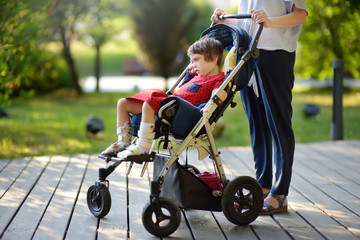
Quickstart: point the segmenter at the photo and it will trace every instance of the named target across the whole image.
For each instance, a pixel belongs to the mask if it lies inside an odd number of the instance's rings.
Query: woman
[[[292,116],[292,91],[294,80],[295,51],[302,24],[306,21],[307,13],[307,8],[305,0],[296,0],[292,1],[278,0],[239,0],[238,13],[251,13],[252,19],[241,20],[231,19],[220,20],[219,16],[227,13],[220,9],[215,9],[210,21],[217,23],[223,23],[236,25],[244,29],[251,35],[255,32],[258,23],[263,23],[264,27],[258,45],[260,56],[256,61],[261,77],[257,82],[260,90],[258,98],[251,89],[246,87],[240,92],[244,108],[249,121],[251,144],[253,150],[257,179],[262,187],[265,199],[262,214],[270,214],[287,211],[287,201],[292,171],[295,143],[291,120]],[[273,172],[272,159],[273,155],[276,168],[275,173],[275,181],[273,181]],[[274,146],[274,156],[272,150]]]

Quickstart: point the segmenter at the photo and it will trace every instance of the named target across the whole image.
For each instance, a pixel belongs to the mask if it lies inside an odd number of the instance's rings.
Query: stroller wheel
[[[109,191],[107,187],[103,184],[99,184],[98,186],[93,185],[89,187],[88,191],[87,192],[87,204],[90,211],[95,217],[101,218],[107,215],[110,210],[111,206],[111,196]]]
[[[181,220],[181,215],[179,207],[172,201],[165,198],[159,197],[158,199],[158,209],[154,210],[150,202],[144,207],[142,214],[142,221],[145,228],[148,232],[156,236],[160,237],[164,237],[169,235],[176,231],[180,224]]]
[[[260,185],[254,178],[247,176],[241,176],[234,179],[227,184],[224,190],[223,195],[221,200],[221,204],[223,212],[226,218],[231,222],[238,225],[246,225],[250,223],[256,219],[259,215],[262,209],[263,205],[263,196],[262,189]]]

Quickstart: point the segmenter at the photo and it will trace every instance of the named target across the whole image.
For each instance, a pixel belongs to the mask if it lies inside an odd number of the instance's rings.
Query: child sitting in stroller
[[[168,97],[166,93],[158,89],[146,89],[131,97],[123,98],[119,99],[117,106],[117,128],[116,132],[118,136],[118,141],[112,144],[100,154],[107,156],[117,156],[120,158],[125,158],[131,155],[135,155],[148,154],[152,144],[153,139],[155,135],[155,115],[159,110],[161,101]],[[196,75],[192,79],[178,88],[173,94],[173,96],[179,96],[186,100],[195,106],[204,101],[207,101],[222,83],[225,75],[224,72],[220,72],[220,66],[222,58],[223,48],[221,42],[209,37],[203,37],[190,46],[187,53],[191,61],[190,72]],[[132,130],[129,113],[134,114],[142,113],[140,128],[138,132],[138,140],[134,143],[130,145],[132,136]],[[221,91],[219,98],[224,101],[227,96],[227,92]],[[228,68],[225,71],[225,73],[233,69]]]

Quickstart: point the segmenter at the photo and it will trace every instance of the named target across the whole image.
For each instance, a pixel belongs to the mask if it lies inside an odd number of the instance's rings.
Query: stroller
[[[153,174],[154,178],[151,182],[151,192],[149,201],[144,208],[142,214],[142,222],[147,231],[156,236],[162,237],[170,235],[180,226],[181,214],[180,208],[213,211],[222,211],[227,219],[234,224],[241,225],[249,224],[259,216],[263,205],[263,195],[261,186],[254,178],[247,176],[240,176],[229,181],[226,177],[212,132],[218,120],[229,106],[235,107],[236,103],[232,100],[236,93],[247,85],[255,67],[254,59],[258,57],[257,43],[263,27],[261,23],[253,39],[243,30],[230,25],[216,24],[202,32],[201,37],[206,36],[214,38],[220,41],[225,49],[231,48],[224,61],[232,57],[234,61],[233,71],[227,75],[216,93],[205,103],[201,106],[194,106],[183,99],[172,95],[171,94],[179,84],[184,82],[190,65],[181,74],[172,88],[167,92],[170,96],[161,102],[155,127],[156,133],[150,152],[146,155],[130,156],[124,159],[100,155],[99,157],[111,163],[108,167],[99,169],[99,179],[88,189],[87,196],[88,208],[94,216],[101,218],[107,215],[111,206],[111,199],[109,189],[109,181],[105,179],[123,162],[129,162],[128,175],[134,163],[143,164],[141,175],[142,177],[150,161],[154,168]],[[200,161],[208,156],[213,161],[214,173],[206,175],[200,173],[195,166],[179,164],[179,155],[189,147],[196,147]],[[251,18],[251,14],[222,15],[220,18]],[[168,150],[168,154],[154,152],[155,146],[161,144]],[[222,102],[217,95],[223,90],[227,91],[227,98]],[[136,116],[132,116],[133,132],[136,136]],[[178,145],[175,150],[173,142]]]

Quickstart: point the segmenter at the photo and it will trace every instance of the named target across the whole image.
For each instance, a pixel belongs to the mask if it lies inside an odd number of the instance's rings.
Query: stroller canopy
[[[250,35],[244,30],[231,25],[221,24],[215,24],[215,25],[205,30],[201,35],[201,37],[206,36],[219,40],[222,44],[224,48],[235,46],[236,50],[236,65],[240,60],[242,55],[248,48],[251,41]],[[236,86],[236,90],[240,90],[245,87],[248,83],[255,69],[255,62],[252,58],[246,62],[234,76],[234,83]]]

